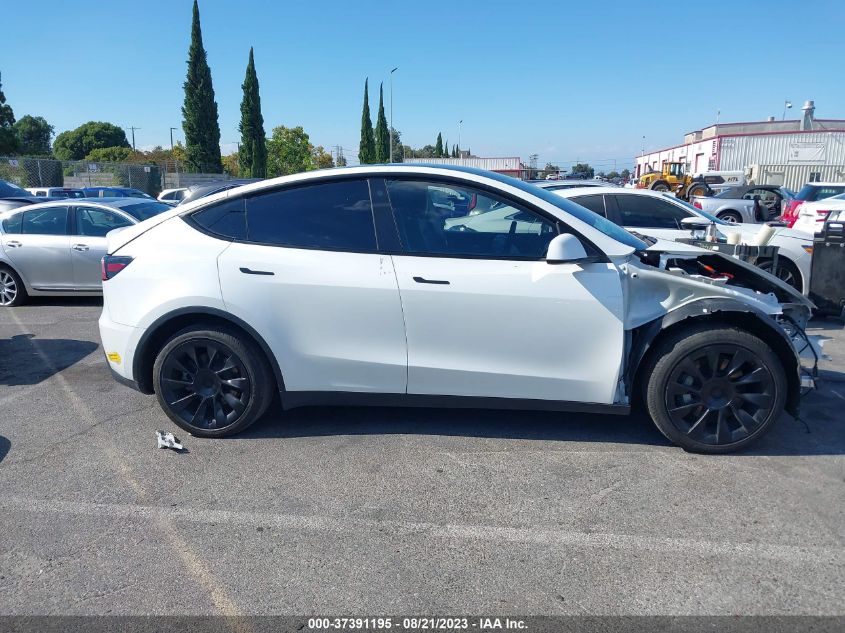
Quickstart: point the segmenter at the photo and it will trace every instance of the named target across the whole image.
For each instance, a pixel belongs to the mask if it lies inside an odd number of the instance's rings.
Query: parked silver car
[[[775,219],[781,214],[782,202],[791,200],[795,195],[781,187],[770,185],[747,185],[728,189],[712,197],[694,196],[691,202],[697,208],[730,223],[760,223]]]
[[[169,205],[153,200],[133,198],[70,199],[30,205],[0,213],[0,306],[18,306],[29,296],[88,295],[102,293],[101,259],[106,253],[106,234],[110,231],[135,224],[170,209]]]

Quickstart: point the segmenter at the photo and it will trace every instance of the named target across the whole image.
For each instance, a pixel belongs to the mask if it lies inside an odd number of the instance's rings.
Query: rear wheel
[[[724,326],[701,326],[681,329],[668,335],[656,348],[642,374],[649,381],[644,386],[647,408],[658,429],[671,441],[689,451],[707,453],[725,453],[741,449],[764,435],[782,414],[785,406],[787,382],[781,362],[771,349],[760,339],[746,331]]]
[[[249,339],[236,330],[196,327],[184,330],[170,339],[159,352],[153,368],[154,387],[160,405],[171,420],[193,435],[204,437],[223,437],[239,432],[254,423],[266,410],[273,398],[273,382],[271,370],[261,350]]]
[[[704,184],[694,184],[689,187],[687,194],[687,198],[691,200],[694,196],[706,196],[708,191],[708,187]]]
[[[742,223],[742,217],[740,213],[732,210],[729,210],[718,213],[717,217],[722,220],[729,223]]]
[[[27,298],[26,290],[22,281],[15,271],[10,268],[4,266],[0,266],[0,306],[5,307],[14,307],[23,304]]]
[[[778,263],[777,270],[773,272],[773,260],[763,260],[758,262],[757,265],[761,270],[773,274],[781,280],[797,290],[799,292],[803,292],[803,285],[800,273],[795,265],[783,257],[778,257]]]

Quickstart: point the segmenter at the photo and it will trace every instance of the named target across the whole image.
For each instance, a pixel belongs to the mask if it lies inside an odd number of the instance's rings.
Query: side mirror
[[[547,263],[554,264],[572,262],[587,258],[586,250],[578,238],[571,234],[560,234],[551,240],[548,247],[546,258]]]
[[[682,228],[688,230],[696,230],[705,229],[713,223],[705,218],[697,216],[682,218],[681,223]]]

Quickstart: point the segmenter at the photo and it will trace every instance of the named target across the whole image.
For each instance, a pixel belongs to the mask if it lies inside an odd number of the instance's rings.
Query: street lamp
[[[788,99],[784,101],[784,107],[783,111],[782,120],[786,120],[785,119],[786,110],[792,108],[792,104]]]
[[[462,120],[459,120],[459,124],[458,143],[458,148],[459,154],[458,158],[460,158],[461,144],[461,138]]]
[[[395,67],[389,72],[390,82],[390,119],[389,142],[390,145],[389,150],[389,162],[392,163],[393,161],[393,74],[399,67]]]

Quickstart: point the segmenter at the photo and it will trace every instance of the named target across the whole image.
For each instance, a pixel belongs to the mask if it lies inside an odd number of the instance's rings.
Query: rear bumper
[[[138,329],[113,322],[108,316],[108,312],[105,308],[98,322],[101,341],[109,368],[116,380],[124,384],[136,382],[132,373],[135,347],[138,337]]]

